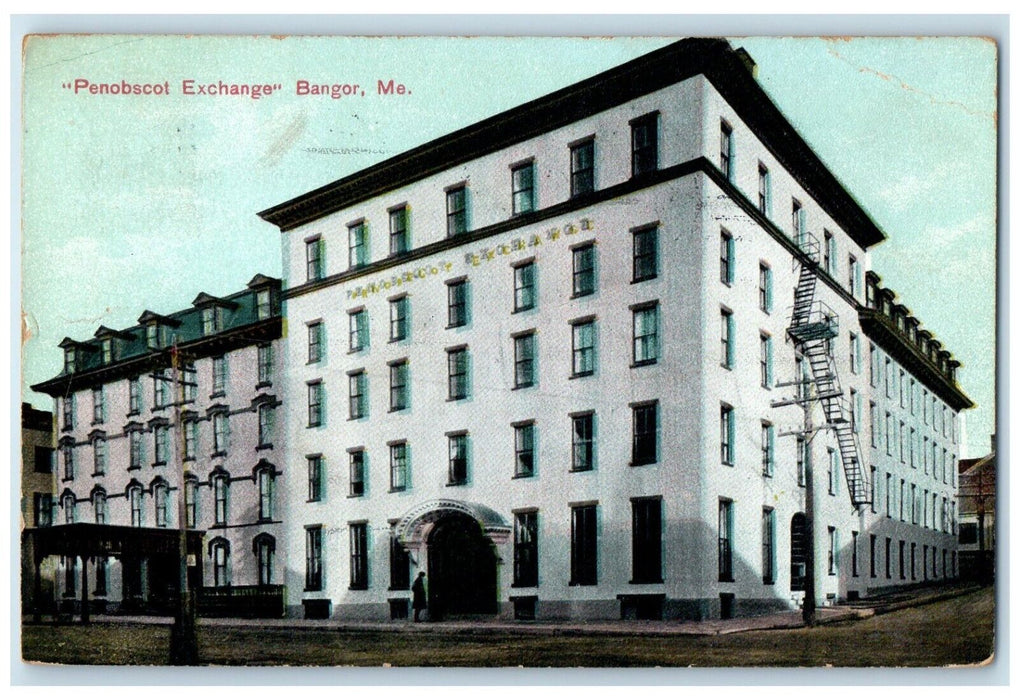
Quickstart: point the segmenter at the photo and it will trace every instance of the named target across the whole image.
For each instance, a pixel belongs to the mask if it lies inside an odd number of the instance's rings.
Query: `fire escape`
[[[793,404],[821,403],[825,421],[817,430],[830,429],[835,433],[851,502],[855,509],[871,502],[871,492],[867,474],[862,466],[861,451],[853,423],[853,409],[845,398],[832,356],[831,347],[832,339],[838,337],[838,317],[831,308],[815,298],[820,252],[819,242],[813,235],[806,233],[799,237],[798,246],[807,258],[801,261],[791,321],[787,334],[797,350],[810,366],[810,376],[799,377],[786,385],[798,385],[798,397],[773,402],[774,407]],[[807,417],[804,433],[814,432]]]

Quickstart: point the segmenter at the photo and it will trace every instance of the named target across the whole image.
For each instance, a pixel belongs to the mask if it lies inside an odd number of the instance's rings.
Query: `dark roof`
[[[735,50],[723,39],[694,38],[681,40],[592,77],[429,142],[336,181],[259,212],[260,217],[286,231],[362,201],[645,95],[699,74],[704,74],[783,166],[853,239],[865,247],[881,242],[886,237],[856,200],[849,194],[777,108],[752,75],[750,57],[743,51]]]
[[[21,424],[23,429],[39,430],[41,431],[52,432],[53,426],[53,416],[52,412],[34,408],[29,402],[22,402],[21,407]]]
[[[238,347],[279,337],[282,329],[279,279],[262,277],[261,283],[221,299],[200,293],[197,299],[215,299],[223,305],[223,329],[209,337],[202,334],[201,307],[195,306],[167,315],[146,310],[139,319],[139,324],[123,330],[112,330],[101,326],[94,339],[79,342],[65,337],[59,347],[77,349],[75,372],[67,373],[66,368],[56,377],[33,386],[33,390],[56,396],[86,386],[92,386],[169,365],[169,351],[167,347],[156,350],[148,348],[144,324],[155,321],[171,329],[180,350],[192,358],[220,353]],[[271,295],[270,318],[262,321],[257,318],[257,293],[268,282],[275,293]],[[113,363],[103,364],[101,348],[102,338],[112,338]],[[168,336],[166,345],[171,344]]]

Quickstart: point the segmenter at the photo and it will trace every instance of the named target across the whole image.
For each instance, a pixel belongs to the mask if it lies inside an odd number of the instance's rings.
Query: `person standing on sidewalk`
[[[427,608],[427,603],[425,583],[425,573],[420,571],[412,586],[413,600],[412,605],[414,612],[414,622],[420,622],[420,611]]]

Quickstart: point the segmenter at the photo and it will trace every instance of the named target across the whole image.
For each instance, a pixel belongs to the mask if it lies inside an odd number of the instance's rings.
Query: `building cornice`
[[[336,181],[259,212],[259,216],[286,232],[345,208],[641,97],[700,74],[705,76],[805,191],[860,245],[867,247],[886,239],[883,233],[795,130],[752,76],[745,53],[735,50],[723,39],[694,38],[682,40],[599,74],[429,142]]]

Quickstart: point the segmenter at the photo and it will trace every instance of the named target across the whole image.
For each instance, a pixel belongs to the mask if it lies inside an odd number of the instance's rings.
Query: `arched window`
[[[93,491],[92,498],[94,513],[94,520],[96,524],[105,524],[107,521],[107,499],[105,490],[101,488],[97,488]]]
[[[184,487],[184,491],[186,522],[186,528],[195,528],[198,514],[197,509],[197,498],[198,478],[190,474],[185,476]]]
[[[216,587],[230,586],[229,575],[230,543],[224,538],[220,537],[211,541],[209,545],[209,553],[212,565],[213,575],[213,585]]]
[[[212,484],[214,499],[214,525],[226,525],[228,516],[229,475],[224,471],[219,471],[214,473],[211,480]]]
[[[73,524],[76,520],[76,497],[71,491],[65,491],[61,498],[61,504],[64,514],[64,522],[67,524]]]
[[[169,499],[169,488],[166,482],[162,480],[157,480],[152,485],[152,491],[153,497],[156,527],[165,528],[168,526]]]
[[[275,556],[275,538],[266,533],[261,533],[253,539],[253,550],[256,558],[258,573],[258,584],[261,586],[271,585],[273,581],[273,572]]]
[[[136,527],[141,527],[143,523],[142,516],[142,486],[136,482],[128,487],[127,492],[127,497],[130,509],[131,517],[131,526]]]

